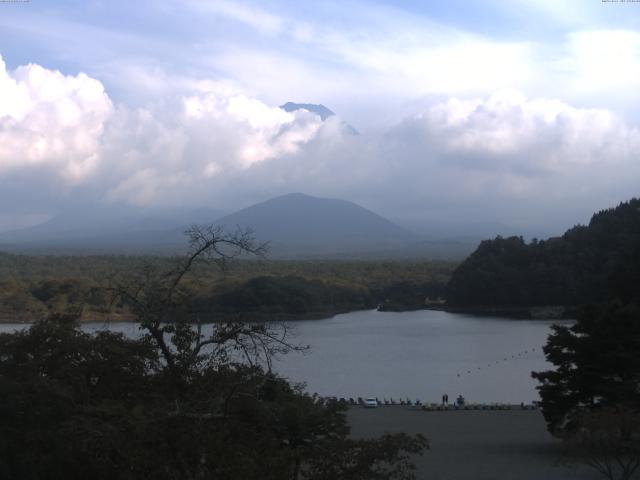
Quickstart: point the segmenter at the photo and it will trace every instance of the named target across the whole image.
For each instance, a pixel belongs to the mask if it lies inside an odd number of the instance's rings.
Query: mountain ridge
[[[209,208],[191,209],[125,209],[120,206],[95,206],[79,211],[67,211],[41,224],[0,234],[0,250],[14,253],[62,255],[120,254],[149,255],[173,255],[186,252],[187,244],[184,232],[192,224],[218,224],[231,231],[239,227],[253,229],[259,242],[268,242],[270,246],[268,257],[275,259],[406,259],[410,258],[461,259],[470,253],[477,243],[467,239],[447,239],[427,238],[353,202],[341,199],[319,198],[297,192],[268,199],[224,216]]]
[[[219,219],[216,223],[226,228],[232,228],[236,226],[251,227],[259,241],[270,241],[279,254],[285,247],[297,251],[303,245],[314,253],[333,251],[338,254],[343,248],[349,251],[358,250],[370,250],[382,247],[397,246],[417,240],[417,236],[380,215],[352,202],[340,199],[320,198],[300,193],[291,193],[263,201]]]

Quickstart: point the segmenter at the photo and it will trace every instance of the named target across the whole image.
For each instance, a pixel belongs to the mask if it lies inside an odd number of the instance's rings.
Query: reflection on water
[[[330,396],[347,397],[370,396],[419,399],[435,403],[447,392],[451,401],[460,393],[471,402],[529,402],[538,398],[530,372],[548,368],[541,348],[545,343],[551,321],[524,321],[454,314],[436,311],[392,312],[363,311],[350,313],[323,320],[289,322],[294,327],[296,343],[311,345],[310,351],[282,356],[274,365],[275,370],[295,382],[306,381],[308,391]],[[138,325],[130,323],[112,323],[109,328],[133,337],[140,334]],[[105,324],[87,324],[83,328],[92,331],[105,328]],[[25,325],[0,325],[0,331],[12,331]]]

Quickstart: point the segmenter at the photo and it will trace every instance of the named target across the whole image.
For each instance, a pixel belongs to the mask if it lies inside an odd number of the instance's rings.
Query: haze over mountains
[[[172,254],[184,249],[186,240],[182,232],[191,224],[216,223],[230,230],[251,227],[259,241],[270,242],[270,258],[307,258],[316,257],[339,258],[400,258],[405,257],[462,258],[476,247],[477,239],[457,240],[430,240],[398,225],[383,217],[352,202],[338,199],[324,199],[298,193],[293,193],[265,201],[225,216],[221,212],[210,209],[130,209],[125,211],[115,207],[98,207],[63,213],[37,226],[0,234],[0,249],[14,252],[68,254],[107,253],[148,254]]]
[[[470,223],[453,218],[449,221],[435,220],[399,224],[349,201],[337,199],[318,198],[300,193],[292,193],[267,200],[235,212],[203,208],[170,208],[125,206],[121,204],[107,205],[100,203],[77,205],[38,225],[0,233],[0,250],[34,254],[173,254],[184,250],[186,246],[185,230],[191,225],[216,223],[231,231],[239,227],[253,229],[258,240],[270,244],[269,256],[273,258],[408,258],[417,257],[461,259],[473,251],[481,239],[501,234],[512,234],[516,232],[503,225],[492,223]],[[287,112],[305,110],[316,115],[324,122],[337,117],[334,112],[322,104],[287,102],[279,107]],[[344,121],[338,119],[340,129],[350,135],[360,135],[356,129]]]
[[[0,250],[29,253],[76,254],[95,253],[172,253],[185,242],[184,229],[189,225],[194,224],[211,223],[215,218],[219,218],[223,213],[217,210],[204,208],[196,209],[177,208],[163,209],[114,206],[95,205],[63,212],[43,223],[27,228],[0,233]]]

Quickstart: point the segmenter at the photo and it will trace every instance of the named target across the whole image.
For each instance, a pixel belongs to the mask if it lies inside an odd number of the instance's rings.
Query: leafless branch
[[[203,335],[200,318],[189,310],[188,292],[181,288],[184,279],[194,268],[197,262],[213,262],[223,269],[227,267],[228,262],[244,254],[261,257],[267,252],[267,244],[256,243],[251,229],[238,229],[229,235],[218,225],[194,225],[185,232],[189,241],[189,251],[187,255],[177,259],[177,266],[163,273],[151,265],[146,266],[139,276],[110,288],[114,298],[120,298],[129,303],[141,323],[141,327],[157,345],[169,368],[177,367],[179,362],[183,363],[182,367],[189,368],[200,362],[207,347],[213,348],[204,357],[218,356],[228,358],[229,352],[234,350],[241,353],[245,362],[252,366],[263,364],[271,371],[273,356],[293,350],[301,351],[308,348],[291,344],[288,339],[288,328],[283,324],[250,324],[238,322],[218,322],[212,326],[213,330],[209,336]],[[197,328],[190,334],[183,331],[178,339],[175,323],[193,322]],[[180,311],[184,315],[186,310],[187,319],[170,318]]]

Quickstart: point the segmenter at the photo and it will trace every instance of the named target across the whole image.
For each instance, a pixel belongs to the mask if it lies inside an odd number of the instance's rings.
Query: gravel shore
[[[352,407],[347,414],[355,438],[375,437],[387,432],[423,433],[429,440],[431,448],[423,456],[416,458],[417,479],[442,480],[595,480],[602,477],[587,466],[570,466],[563,462],[559,444],[547,433],[542,415],[539,411],[526,410],[440,411],[428,412],[405,406],[381,406],[371,409]]]

